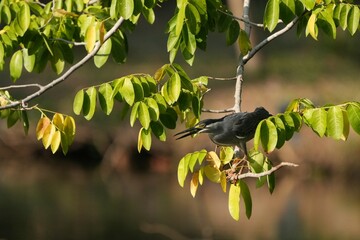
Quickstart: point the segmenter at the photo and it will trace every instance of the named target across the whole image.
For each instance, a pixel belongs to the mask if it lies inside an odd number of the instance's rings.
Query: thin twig
[[[4,87],[0,87],[0,90],[6,90],[11,89],[22,88],[35,87],[41,89],[43,88],[43,86],[39,84],[38,84],[34,83],[36,84],[32,84],[16,85],[12,85]]]
[[[282,35],[291,29],[296,24],[299,19],[299,17],[297,17],[295,18],[283,28],[269,36],[261,42],[254,47],[249,53],[242,58],[244,65],[261,49],[267,44],[276,38]]]
[[[236,80],[236,77],[214,77],[208,76],[206,77],[210,80],[223,81],[231,81]]]
[[[215,113],[225,113],[234,112],[234,109],[233,108],[223,109],[217,110],[211,109],[207,109],[203,108],[202,111],[202,112]]]
[[[60,38],[53,38],[49,40],[58,41],[62,41],[62,42],[76,46],[82,46],[86,44],[85,42],[75,42]]]
[[[251,172],[243,173],[236,176],[236,179],[253,178],[259,178],[265,176],[267,176],[281,168],[285,166],[294,167],[298,167],[299,165],[294,163],[288,162],[282,162],[276,166],[271,168],[270,170],[259,173],[255,173]]]
[[[9,108],[17,106],[23,103],[26,103],[31,100],[41,95],[48,90],[67,79],[73,72],[79,68],[88,61],[94,56],[95,56],[99,49],[100,49],[101,45],[100,41],[97,41],[94,47],[94,49],[83,58],[75,64],[72,66],[64,73],[59,77],[55,79],[37,91],[30,95],[29,95],[23,99],[14,102],[8,105],[2,106],[1,105],[0,110]],[[105,35],[103,41],[104,42],[112,36],[121,25],[124,21],[124,18],[121,17],[114,25]]]
[[[237,20],[256,27],[262,28],[265,26],[262,24],[249,21],[251,20],[246,19],[243,17],[238,17],[231,14],[227,12],[222,10],[217,10],[220,12],[233,18]]]

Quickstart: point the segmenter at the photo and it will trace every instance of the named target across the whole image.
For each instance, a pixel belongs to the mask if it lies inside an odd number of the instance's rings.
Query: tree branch
[[[247,172],[249,173],[244,173],[237,175],[237,179],[252,178],[259,178],[265,176],[267,176],[271,174],[276,171],[285,166],[294,167],[298,167],[299,165],[294,163],[288,162],[282,162],[276,166],[271,168],[270,170],[259,173]]]
[[[215,113],[225,113],[234,112],[234,109],[232,108],[217,110],[211,109],[207,109],[203,108],[202,111],[202,112]]]
[[[0,110],[1,110],[14,107],[25,104],[29,101],[41,95],[53,87],[62,82],[70,76],[73,72],[79,68],[93,57],[94,57],[99,50],[102,45],[99,40],[97,41],[94,47],[94,49],[83,58],[75,64],[72,66],[64,73],[59,77],[55,79],[46,85],[42,86],[39,90],[28,96],[20,100],[15,101],[9,104],[4,106],[0,106]],[[124,21],[125,20],[121,17],[114,25],[105,35],[103,41],[104,42],[112,36],[121,25]]]
[[[11,89],[22,88],[35,87],[41,89],[43,88],[43,86],[39,84],[38,84],[34,83],[36,84],[32,84],[16,85],[12,85],[4,87],[0,87],[0,90],[6,90]]]
[[[216,77],[206,76],[209,80],[224,81],[231,81],[236,80],[236,77]]]
[[[242,59],[244,65],[262,48],[270,42],[278,37],[282,35],[288,31],[296,24],[299,19],[299,17],[297,17],[295,18],[283,28],[276,32],[271,35],[265,39],[257,45],[245,56]]]
[[[239,63],[239,64],[237,68],[236,79],[235,91],[234,98],[234,107],[235,112],[240,112],[241,110],[242,92],[243,74],[244,70],[244,66],[245,64],[242,56],[240,52]],[[249,21],[250,0],[244,0],[243,7],[243,14],[242,18],[246,21],[245,24],[245,31],[248,36],[250,36],[251,26],[249,23]]]
[[[229,13],[219,9],[218,11],[222,13],[231,17],[232,17],[232,18],[245,23],[246,24],[248,24],[255,27],[263,28],[264,26],[263,24],[252,22],[248,19],[246,19],[243,17],[238,17],[233,15]]]

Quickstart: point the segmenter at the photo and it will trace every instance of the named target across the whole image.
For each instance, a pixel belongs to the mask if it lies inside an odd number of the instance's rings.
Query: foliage
[[[246,18],[247,14],[242,17],[235,17],[220,0],[177,0],[173,15],[166,26],[168,37],[166,49],[169,54],[169,63],[162,66],[152,75],[147,73],[133,74],[82,89],[75,94],[73,110],[76,115],[82,114],[87,121],[92,119],[98,106],[107,115],[111,114],[115,103],[122,104],[123,117],[129,112],[130,126],[134,127],[137,121],[141,124],[138,140],[138,150],[144,149],[150,150],[153,135],[161,141],[166,141],[166,129],[174,129],[180,119],[189,128],[199,121],[202,111],[204,94],[209,91],[207,87],[208,77],[190,78],[179,64],[175,63],[177,53],[181,52],[184,59],[189,65],[194,64],[196,49],[206,50],[208,33],[217,31],[225,35],[227,45],[238,44],[241,53],[240,62],[240,70],[262,47],[296,25],[298,36],[303,34],[317,40],[321,31],[335,40],[338,27],[353,35],[359,30],[360,7],[351,0],[268,0],[264,11],[263,24],[255,24]],[[38,111],[40,115],[36,130],[37,139],[42,141],[45,149],[50,148],[54,154],[61,147],[64,154],[66,154],[75,137],[75,120],[70,116],[43,109],[37,105],[29,106],[29,102],[63,81],[86,62],[92,59],[96,67],[100,68],[111,58],[117,63],[121,64],[126,62],[128,50],[127,35],[134,31],[140,18],[144,18],[151,25],[155,21],[157,8],[168,2],[161,0],[54,0],[47,3],[31,0],[2,0],[0,4],[0,71],[8,64],[11,80],[18,85],[0,87],[0,117],[6,120],[9,128],[21,121],[26,134],[29,128],[28,112]],[[307,125],[320,137],[330,137],[337,140],[346,140],[351,126],[356,133],[360,134],[360,103],[351,101],[342,104],[317,107],[308,99],[294,99],[289,105],[287,110],[262,121],[258,126],[255,134],[254,147],[246,160],[234,157],[234,148],[221,148],[220,153],[203,150],[188,154],[180,160],[178,170],[179,185],[183,186],[188,174],[192,173],[190,192],[194,197],[199,186],[204,183],[204,178],[219,184],[225,193],[229,182],[229,211],[234,220],[239,218],[239,201],[243,199],[247,217],[251,216],[252,203],[249,189],[243,178],[250,177],[258,177],[257,186],[263,186],[266,182],[271,193],[275,189],[275,168],[265,154],[281,148],[303,125]],[[37,84],[17,84],[24,71],[32,73],[41,73],[48,64],[59,77],[43,85]],[[248,26],[260,27],[270,35],[256,45],[250,41]],[[23,97],[13,98],[13,92],[15,88],[38,89]],[[85,50],[86,54],[81,60],[74,62],[74,53],[77,48]],[[235,90],[235,103],[240,103],[241,91]],[[242,82],[242,72],[237,72],[236,80]],[[244,21],[246,28],[241,28],[238,21]],[[53,114],[51,119],[44,113]],[[237,110],[239,106],[235,106],[230,110]]]

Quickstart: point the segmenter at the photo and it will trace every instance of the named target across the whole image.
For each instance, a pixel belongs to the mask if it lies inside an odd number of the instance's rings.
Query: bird
[[[173,136],[179,136],[176,140],[184,138],[188,136],[200,133],[208,133],[210,140],[218,146],[238,146],[242,151],[245,157],[249,156],[246,147],[246,143],[254,137],[257,126],[262,120],[272,116],[264,107],[258,107],[252,112],[245,112],[233,113],[217,119],[205,119],[199,122],[194,126],[183,131],[177,133]]]

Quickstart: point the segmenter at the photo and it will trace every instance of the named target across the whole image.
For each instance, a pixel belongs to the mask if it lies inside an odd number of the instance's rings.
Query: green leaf
[[[20,113],[16,110],[11,110],[9,116],[7,118],[7,128],[10,128],[16,124],[20,117],[19,114]]]
[[[189,170],[188,165],[191,155],[192,154],[188,154],[180,160],[178,166],[178,171],[177,173],[179,185],[182,187],[184,186],[184,183]]]
[[[168,104],[172,104],[177,101],[180,95],[181,89],[181,81],[180,77],[178,73],[174,73],[170,78],[164,85],[161,90],[161,92]]]
[[[84,101],[82,111],[83,109],[83,114],[86,120],[90,120],[93,116],[95,112],[96,106],[97,92],[95,87],[89,87],[85,92],[84,97]]]
[[[177,5],[179,10],[177,14],[176,20],[176,24],[175,31],[176,36],[179,36],[183,28],[183,26],[185,19],[185,13],[187,2],[187,0],[182,0],[182,3]],[[177,2],[179,2],[178,0]]]
[[[276,184],[275,179],[276,181],[275,177],[275,173],[274,172],[272,173],[271,174],[266,176],[269,192],[272,194],[275,188],[275,182]],[[266,171],[271,170],[272,166],[271,162],[267,159],[266,160],[264,164],[264,171]]]
[[[316,24],[317,18],[317,14],[313,13],[312,13],[308,21],[306,29],[306,37],[309,33],[313,38],[313,39],[317,40],[318,30],[318,28]]]
[[[29,121],[27,113],[28,112],[24,110],[22,111],[21,112],[21,117],[23,124],[24,133],[27,135],[28,135],[29,125]]]
[[[281,119],[279,117],[275,116],[275,117],[269,119],[276,125],[278,139],[277,141],[276,148],[281,148],[284,144],[286,140],[286,129],[285,125]]]
[[[156,137],[161,141],[166,141],[166,133],[164,128],[162,124],[161,123],[156,121],[155,123],[153,120],[150,124],[151,130]]]
[[[28,49],[25,49],[24,47],[23,52],[23,61],[25,69],[29,72],[32,72],[34,68],[36,59],[35,54],[29,55],[28,53]],[[1,52],[0,54],[1,56]]]
[[[221,171],[217,168],[213,166],[207,165],[204,168],[204,172],[207,178],[211,181],[215,183],[219,183],[220,181]]]
[[[151,8],[146,8],[146,7],[142,9],[142,13],[144,17],[149,24],[153,24],[155,21],[155,14],[153,9]]]
[[[312,111],[311,119],[309,120],[311,125],[310,125],[311,127],[318,136],[323,137],[326,132],[327,122],[327,112],[322,108],[317,108]]]
[[[83,107],[84,101],[84,91],[82,88],[80,91],[79,90],[75,96],[73,104],[73,110],[76,115],[79,115],[80,114]]]
[[[342,139],[344,127],[344,122],[342,110],[339,106],[333,106],[329,108],[327,116],[327,133],[326,131],[327,136],[334,138],[336,140]]]
[[[140,105],[140,102],[137,102],[133,105],[132,110],[130,116],[130,123],[131,127],[133,127],[137,118],[138,118],[138,109]]]
[[[114,101],[112,97],[113,91],[112,87],[111,86],[109,83],[105,83],[101,85],[100,86],[98,90],[99,94],[98,95],[99,101],[101,108],[105,113],[107,115],[109,115],[110,114],[112,110],[114,105]]]
[[[347,28],[351,35],[354,35],[355,33],[358,29],[360,17],[360,11],[357,5],[352,5],[348,15]]]
[[[230,25],[228,29],[227,28],[226,37],[226,43],[228,46],[231,45],[237,41],[239,37],[240,32],[240,28],[239,23],[235,20],[233,20]]]
[[[233,159],[234,155],[234,149],[231,147],[222,147],[220,150],[220,159],[223,165],[227,164],[228,163]]]
[[[280,5],[280,17],[283,21],[286,25],[287,24],[293,20],[291,19],[294,19],[296,13],[295,0],[281,0]]]
[[[125,101],[131,106],[134,104],[135,98],[135,94],[134,87],[130,79],[131,78],[126,77],[122,86],[119,91],[120,91],[121,95],[123,96]]]
[[[97,68],[99,68],[103,66],[106,63],[109,56],[111,52],[112,47],[112,43],[111,39],[107,39],[109,40],[105,41],[97,53],[94,57],[94,63]]]
[[[275,148],[277,144],[277,138],[278,140],[277,134],[277,130],[275,126],[271,121],[267,119],[261,124],[260,135],[262,146],[264,150],[264,151],[268,153],[273,151]]]
[[[177,118],[177,114],[175,110],[171,108],[167,108],[165,113],[161,113],[160,116],[160,120],[162,124],[166,127],[170,129],[175,129],[176,125]]]
[[[244,56],[252,49],[250,40],[248,36],[244,30],[240,29],[239,40],[239,48],[242,55]]]
[[[350,103],[347,107],[346,109],[349,121],[353,129],[356,133],[360,134],[360,104],[358,103]]]
[[[348,16],[350,9],[351,8],[349,4],[342,4],[341,2],[342,7],[340,13],[340,28],[341,26],[342,30],[345,30],[347,28],[348,20]]]
[[[76,131],[76,127],[74,119],[70,116],[66,116],[64,120],[63,133],[65,134],[67,141],[66,140],[67,145],[71,145],[73,143]],[[64,147],[63,145],[62,147]],[[64,152],[64,149],[63,150]]]
[[[152,98],[146,98],[146,104],[148,107],[149,112],[151,120],[153,121],[157,121],[159,120],[160,112],[159,107],[156,101]]]
[[[271,32],[274,30],[277,25],[279,20],[280,8],[279,6],[280,2],[279,0],[269,0],[266,5],[265,9],[264,18],[264,24],[267,29]]]
[[[313,0],[301,0],[301,1],[304,5],[306,9],[310,11],[311,10],[315,7],[315,2],[317,1]]]
[[[134,9],[134,0],[118,0],[118,4],[117,5],[119,9],[119,13],[124,19],[128,19],[132,16]]]
[[[10,75],[13,82],[17,82],[15,81],[20,78],[22,72],[23,64],[23,57],[22,50],[17,50],[12,56],[10,62]]]
[[[53,55],[51,59],[51,66],[53,70],[56,74],[60,74],[63,70],[65,65],[64,58],[61,50],[56,46],[55,45],[52,49]]]
[[[194,168],[196,164],[198,161],[198,159],[200,152],[196,151],[198,152],[191,153],[191,154],[188,165],[190,171],[193,172],[194,170]]]
[[[142,147],[149,151],[151,147],[151,141],[152,143],[151,134],[151,129],[149,129],[141,128],[139,132],[138,145],[138,152],[140,152]]]
[[[30,10],[29,5],[25,2],[21,2],[21,5],[20,10],[16,15],[16,23],[20,28],[21,31],[18,30],[16,31],[19,36],[23,36],[29,27],[30,23]]]
[[[138,118],[141,124],[146,130],[149,129],[150,123],[151,121],[149,111],[147,106],[144,102],[140,102],[138,110]]]
[[[187,20],[186,23],[191,33],[195,35],[198,33],[199,33],[201,26],[201,18],[199,13],[197,9],[193,4],[189,3],[188,4],[186,7],[185,15]]]
[[[249,189],[247,185],[244,181],[240,180],[239,179],[239,183],[241,195],[244,201],[246,213],[247,218],[250,219],[252,212],[252,200],[251,195]]]
[[[142,86],[141,82],[138,78],[134,76],[131,80],[132,80],[132,84],[134,89],[135,99],[134,101],[142,101],[144,98],[144,90]]]
[[[240,186],[239,184],[231,184],[230,186],[229,193],[228,206],[231,217],[235,220],[239,220],[240,206],[240,195],[241,191]]]

